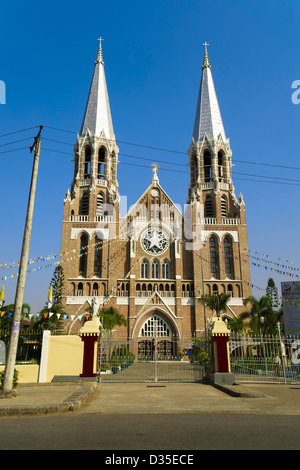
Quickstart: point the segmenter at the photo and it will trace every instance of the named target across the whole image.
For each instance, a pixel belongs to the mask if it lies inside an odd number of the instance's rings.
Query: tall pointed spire
[[[81,136],[85,135],[88,129],[93,135],[100,136],[103,130],[107,139],[115,140],[108,94],[105,75],[104,66],[102,47],[103,38],[99,38],[99,47],[95,65],[94,72],[90,88],[83,120],[80,132]]]
[[[198,99],[194,126],[193,137],[195,141],[199,141],[203,139],[206,133],[209,139],[217,139],[221,133],[223,139],[226,140],[226,138],[220,111],[213,80],[207,50],[208,43],[204,42],[205,49],[202,70],[202,74]]]

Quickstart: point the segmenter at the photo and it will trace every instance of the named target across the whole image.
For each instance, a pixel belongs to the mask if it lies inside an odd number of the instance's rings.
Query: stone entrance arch
[[[177,325],[163,312],[157,309],[151,310],[153,311],[148,312],[141,318],[136,332],[138,337],[138,359],[143,361],[166,360],[174,360],[177,356],[178,351],[177,342],[178,338],[177,331]]]

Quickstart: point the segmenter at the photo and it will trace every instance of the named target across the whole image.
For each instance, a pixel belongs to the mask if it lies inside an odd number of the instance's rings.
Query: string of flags
[[[52,267],[56,265],[77,259],[82,256],[86,255],[91,248],[95,248],[98,250],[102,249],[107,246],[115,242],[119,242],[119,239],[111,239],[107,240],[106,245],[101,242],[103,241],[90,244],[80,248],[80,250],[74,249],[67,251],[63,253],[67,255],[71,255],[79,251],[77,255],[69,257],[64,259],[60,259],[60,261],[56,261],[52,263],[35,268],[30,269],[26,271],[28,274],[44,269]],[[17,278],[19,274],[15,273],[13,274],[1,277],[1,281],[5,281]],[[52,255],[53,259],[61,254]]]

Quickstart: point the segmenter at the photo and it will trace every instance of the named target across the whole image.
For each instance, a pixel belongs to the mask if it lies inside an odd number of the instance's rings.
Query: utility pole
[[[11,392],[13,385],[13,378],[15,366],[19,335],[20,324],[24,293],[29,254],[31,236],[33,215],[39,162],[41,141],[40,143],[40,137],[43,126],[40,126],[40,129],[32,147],[30,147],[30,152],[34,151],[34,157],[31,181],[24,232],[20,262],[19,273],[17,284],[14,307],[13,321],[11,330],[9,346],[2,388],[4,392]]]

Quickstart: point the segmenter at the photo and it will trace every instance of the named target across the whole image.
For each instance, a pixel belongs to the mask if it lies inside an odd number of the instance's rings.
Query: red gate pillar
[[[221,385],[232,385],[234,382],[234,374],[231,373],[230,365],[229,342],[230,331],[220,317],[216,317],[212,327],[213,365],[213,372],[211,377],[214,383]]]
[[[94,373],[95,354],[97,354],[95,344],[98,340],[101,325],[98,317],[94,316],[91,320],[87,321],[84,325],[80,330],[79,335],[81,336],[81,340],[84,342],[83,361],[83,368],[80,377],[96,377],[97,373],[95,371]]]

